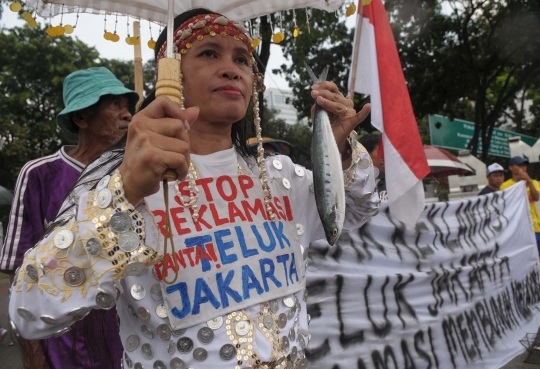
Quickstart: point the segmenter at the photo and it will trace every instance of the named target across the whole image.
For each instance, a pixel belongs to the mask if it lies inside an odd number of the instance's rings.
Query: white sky
[[[102,16],[87,14],[80,14],[79,22],[73,34],[62,37],[76,37],[88,45],[96,48],[102,57],[110,59],[131,60],[134,56],[133,46],[127,45],[124,40],[127,35],[127,22],[126,17],[118,17],[117,33],[121,36],[120,41],[114,43],[103,38],[103,33],[104,21]],[[267,87],[274,87],[283,90],[289,90],[288,84],[284,78],[272,73],[272,69],[277,69],[283,64],[289,64],[278,45],[271,44],[271,53],[265,76],[265,83]],[[149,23],[143,20],[141,23],[141,46],[143,62],[153,59],[153,51],[146,45],[150,37]],[[10,28],[16,26],[22,26],[27,23],[18,17],[17,13],[11,12],[7,5],[3,5],[3,14],[0,20],[0,26]],[[75,25],[76,14],[65,14],[63,20],[63,25],[68,24]],[[112,16],[107,16],[107,31],[113,32],[115,18]],[[159,34],[159,29],[154,23],[152,26],[152,35],[156,40]],[[354,27],[355,23],[355,17],[348,17],[347,22],[348,27]],[[60,16],[52,18],[52,24],[57,26],[60,22]],[[135,19],[130,17],[130,34],[132,34],[132,24]],[[38,22],[43,22],[43,18],[38,18]]]

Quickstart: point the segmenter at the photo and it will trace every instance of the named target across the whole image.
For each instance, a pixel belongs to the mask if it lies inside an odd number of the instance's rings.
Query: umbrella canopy
[[[430,170],[430,174],[426,177],[436,178],[445,177],[452,175],[465,175],[474,173],[470,167],[463,163],[455,156],[446,150],[436,147],[428,145],[424,145],[424,150]]]
[[[2,186],[0,186],[0,205],[11,205],[13,197],[13,195],[11,191]]]
[[[47,1],[39,0],[30,0],[26,2],[28,8],[37,10],[39,15],[43,17],[60,14],[63,6],[63,13],[79,11],[89,13],[98,13],[105,12],[109,14],[122,14],[166,24],[169,4],[168,0],[103,0],[99,1],[91,0],[51,0]],[[337,10],[345,0],[238,0],[232,1],[210,0],[174,0],[174,14],[177,15],[194,8],[203,7],[222,14],[231,19],[241,21],[289,9],[310,7],[325,10],[332,12]]]

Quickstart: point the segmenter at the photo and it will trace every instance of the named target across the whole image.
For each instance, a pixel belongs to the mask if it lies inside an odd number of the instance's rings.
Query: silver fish
[[[334,245],[339,238],[342,232],[345,214],[345,197],[341,157],[332,130],[328,114],[323,108],[316,103],[313,124],[312,151],[313,177],[314,181],[314,190],[317,208],[325,233],[327,241],[330,245]],[[315,84],[326,79],[329,67],[327,66],[319,78],[317,78],[309,66],[305,63],[308,73]]]

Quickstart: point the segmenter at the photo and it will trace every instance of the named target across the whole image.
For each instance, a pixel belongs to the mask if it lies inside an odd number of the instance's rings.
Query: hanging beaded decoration
[[[298,26],[297,22],[296,13],[294,9],[292,9],[293,17],[294,28],[293,35],[294,38],[298,37],[300,33],[300,28]]]
[[[152,21],[150,19],[149,21],[149,25],[150,39],[147,44],[148,47],[153,50],[155,49],[156,42],[157,41],[153,40],[152,29],[151,25]]]
[[[308,34],[310,34],[311,28],[310,29],[309,16],[309,11],[307,7],[306,8],[305,10],[306,14],[306,23],[308,31]]]

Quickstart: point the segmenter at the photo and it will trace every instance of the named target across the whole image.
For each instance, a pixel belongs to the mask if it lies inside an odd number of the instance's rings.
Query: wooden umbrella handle
[[[161,58],[158,63],[158,80],[156,84],[156,92],[155,94],[156,98],[160,96],[166,96],[179,106],[181,106],[181,88],[180,79],[181,75],[180,68],[180,61],[173,58]],[[162,174],[162,179],[171,180],[178,179],[177,174],[173,169],[168,169]]]

